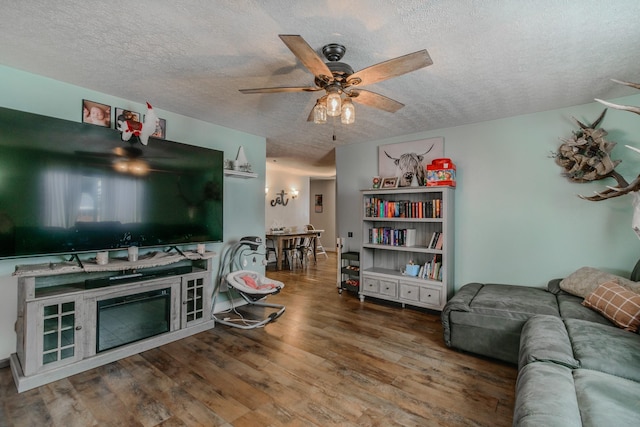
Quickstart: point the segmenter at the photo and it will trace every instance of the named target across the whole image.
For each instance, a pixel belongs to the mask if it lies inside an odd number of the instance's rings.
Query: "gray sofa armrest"
[[[565,294],[567,293],[560,288],[560,282],[564,279],[560,278],[557,278],[559,279],[553,279],[548,282],[547,286],[547,290],[551,293],[555,295],[561,294]]]
[[[519,373],[516,385],[516,399],[514,407],[513,427],[582,427],[581,415],[571,369],[554,363],[541,362],[526,365]]]
[[[630,280],[635,281],[640,281],[640,260],[638,260],[638,261],[635,265],[630,276]]]
[[[447,307],[445,307],[445,310],[452,311],[452,310],[461,311],[469,311],[471,302],[480,290],[485,284],[479,283],[470,283],[463,286],[447,303]]]
[[[470,311],[470,304],[484,285],[480,283],[470,283],[463,286],[446,304],[442,312],[441,317],[443,327],[445,344],[451,347],[450,312],[454,311],[464,311],[466,312]]]
[[[563,320],[555,316],[543,315],[536,315],[529,319],[523,327],[520,340],[519,363],[519,371],[529,363],[538,362],[549,362],[558,364],[572,369],[576,369],[580,367],[580,363],[574,357],[570,339]]]

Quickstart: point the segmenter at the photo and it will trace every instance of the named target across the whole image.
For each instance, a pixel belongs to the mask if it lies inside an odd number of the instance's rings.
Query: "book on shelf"
[[[437,249],[436,246],[439,239],[442,234],[441,232],[436,231],[432,233],[431,238],[427,246],[430,249]]]
[[[405,229],[405,241],[404,239],[405,246],[415,246],[416,242],[416,233],[417,235],[416,229]]]
[[[442,281],[442,258],[438,255],[434,255],[432,259],[426,262],[422,270],[422,274],[420,277],[424,279]]]
[[[365,217],[370,218],[414,218],[418,219],[429,218],[441,218],[441,200],[437,199],[422,201],[399,200],[397,201],[385,200],[372,196],[364,198],[364,203]]]
[[[434,249],[438,250],[442,250],[443,246],[444,235],[441,231],[438,235],[438,237],[434,247]]]
[[[395,229],[388,227],[377,227],[369,229],[368,243],[395,246],[415,246],[417,233],[416,229]]]

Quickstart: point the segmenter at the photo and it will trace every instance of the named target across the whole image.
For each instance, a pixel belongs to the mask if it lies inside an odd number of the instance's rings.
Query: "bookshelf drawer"
[[[436,306],[441,306],[441,290],[436,288],[426,287],[421,287],[419,294],[420,298],[420,302]]]
[[[384,280],[380,280],[380,294],[383,295],[391,297],[396,297],[397,293],[398,283],[395,281]]]
[[[372,278],[368,277],[364,277],[363,280],[363,285],[362,290],[368,293],[376,293],[376,294],[380,292],[380,281],[377,279]]]
[[[420,301],[420,287],[414,284],[401,282],[399,287],[400,291],[400,298],[404,300],[411,301]]]

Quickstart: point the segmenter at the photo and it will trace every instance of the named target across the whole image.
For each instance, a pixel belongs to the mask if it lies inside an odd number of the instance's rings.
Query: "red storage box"
[[[456,187],[456,165],[448,158],[439,158],[433,160],[426,168],[427,177],[426,180],[426,186],[447,186]]]

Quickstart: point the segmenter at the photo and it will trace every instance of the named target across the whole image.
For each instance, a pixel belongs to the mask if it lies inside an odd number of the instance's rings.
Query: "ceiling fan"
[[[368,67],[356,72],[348,64],[340,62],[346,51],[343,45],[334,43],[326,45],[322,48],[322,52],[328,63],[324,61],[309,45],[300,35],[278,35],[281,39],[292,52],[315,77],[314,86],[279,87],[244,89],[239,90],[244,94],[290,92],[312,92],[324,90],[326,94],[317,100],[316,104],[309,115],[308,120],[318,123],[326,123],[326,116],[341,116],[343,123],[353,123],[355,111],[351,100],[361,104],[369,106],[393,113],[402,108],[404,104],[377,93],[362,89],[358,87],[379,82],[408,73],[434,64],[426,50],[422,50],[382,62]],[[341,94],[346,95],[343,100]]]
[[[122,173],[136,175],[145,175],[152,170],[149,160],[154,159],[171,159],[171,157],[159,156],[151,156],[145,155],[142,149],[137,147],[135,143],[136,139],[132,138],[127,145],[119,146],[115,147],[108,152],[80,151],[75,151],[75,154],[81,157],[95,160],[97,163],[110,165],[115,170]],[[163,171],[160,169],[152,169],[156,171]]]

